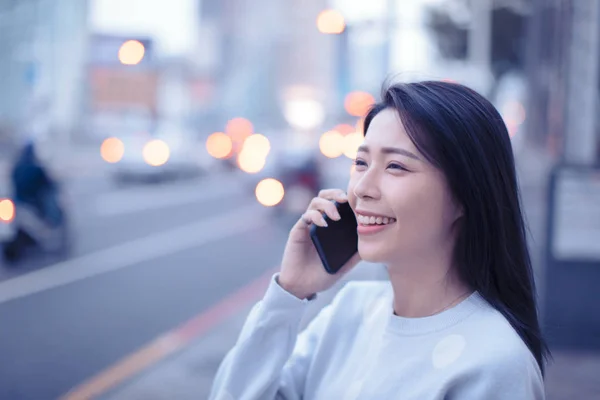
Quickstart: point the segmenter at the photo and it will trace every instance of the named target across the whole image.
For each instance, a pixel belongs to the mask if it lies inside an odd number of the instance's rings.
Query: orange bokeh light
[[[344,104],[345,109],[350,115],[360,117],[364,117],[368,112],[370,108],[375,102],[374,96],[366,92],[356,91],[348,94],[345,99]]]
[[[526,118],[526,112],[524,106],[520,102],[516,101],[512,101],[508,103],[503,107],[502,113],[504,117],[508,122],[517,126],[523,124]]]
[[[364,122],[365,122],[364,118],[360,118],[357,122],[356,124],[355,131],[358,132],[364,136]]]
[[[344,137],[343,150],[343,154],[347,157],[351,159],[355,159],[357,155],[358,147],[362,144],[364,140],[364,136],[358,132],[354,132]]]
[[[5,222],[9,222],[13,220],[15,215],[15,207],[13,202],[9,199],[2,199],[4,200],[0,200],[0,220]]]
[[[112,137],[104,140],[101,146],[100,153],[103,160],[109,163],[117,163],[123,158],[125,150],[123,142],[119,138]]]
[[[238,165],[242,171],[252,174],[260,172],[264,167],[266,163],[266,155],[251,151],[252,150],[243,149],[238,156],[237,163],[238,161]]]
[[[317,20],[317,27],[320,32],[326,34],[338,34],[342,33],[345,29],[345,21],[343,15],[339,11],[335,10],[324,10],[318,15]]]
[[[319,147],[322,154],[329,158],[336,158],[342,155],[344,151],[345,142],[344,141],[344,137],[339,131],[333,130],[324,133],[321,137],[319,141]]]
[[[333,130],[340,133],[340,134],[345,136],[346,135],[351,133],[355,131],[355,129],[352,125],[346,124],[340,124],[336,126],[335,126]]]
[[[265,157],[269,154],[271,147],[269,139],[265,136],[260,134],[253,134],[248,137],[244,140],[242,151],[248,151]]]
[[[217,132],[212,134],[207,138],[206,145],[207,152],[213,157],[219,159],[227,158],[231,154],[233,147],[232,139],[229,136],[222,132]]]
[[[257,199],[262,205],[267,206],[274,206],[280,203],[284,196],[285,192],[282,183],[275,179],[271,178],[266,178],[268,179],[264,179],[258,183],[255,190],[255,194]]]
[[[234,144],[238,146],[242,144],[245,139],[252,134],[254,129],[252,124],[248,119],[238,117],[232,119],[227,122],[225,131],[227,135],[231,138]]]
[[[145,49],[144,45],[140,42],[136,40],[128,40],[122,44],[119,50],[118,55],[119,60],[122,64],[127,65],[134,65],[139,64],[143,60],[145,53]]]

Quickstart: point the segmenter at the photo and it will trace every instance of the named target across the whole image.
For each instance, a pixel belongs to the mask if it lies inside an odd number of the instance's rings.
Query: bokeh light
[[[248,151],[254,153],[252,154],[260,155],[266,158],[270,151],[271,147],[269,139],[265,136],[261,134],[254,134],[246,138],[244,142],[242,152]]]
[[[522,125],[526,118],[526,112],[524,106],[520,102],[516,101],[509,101],[502,109],[502,113],[503,117],[507,124],[516,125]]]
[[[232,139],[229,136],[222,132],[217,132],[212,134],[207,138],[206,145],[207,152],[213,157],[219,159],[227,158],[231,154],[233,147]]]
[[[366,92],[355,91],[346,95],[344,103],[345,110],[352,116],[363,117],[367,114],[370,108],[375,102],[374,97],[370,94]]]
[[[317,27],[320,32],[326,34],[338,34],[342,33],[345,29],[345,20],[343,16],[339,11],[335,10],[324,10],[318,15],[317,20]]]
[[[244,149],[239,153],[237,160],[238,165],[242,171],[246,172],[251,174],[260,172],[264,167],[266,163],[266,156],[262,154],[250,150]]]
[[[355,129],[352,125],[346,124],[338,124],[340,125],[336,125],[333,130],[338,132],[342,135],[344,136],[355,131]]]
[[[325,110],[322,104],[317,100],[305,98],[304,98],[290,100],[285,103],[284,114],[287,121],[294,127],[298,129],[309,130],[314,129],[321,125],[325,119]]]
[[[267,178],[260,181],[257,185],[255,190],[255,194],[257,199],[262,205],[267,206],[274,206],[280,203],[283,198],[285,193],[284,188],[282,183],[275,179],[271,178]]]
[[[322,154],[329,158],[336,158],[342,155],[344,151],[344,147],[345,143],[344,136],[338,131],[333,130],[323,133],[319,141],[319,147]]]
[[[13,202],[9,199],[4,199],[0,200],[0,220],[5,222],[9,222],[13,220],[15,216],[15,207]]]
[[[120,161],[124,156],[125,148],[124,143],[120,139],[113,137],[104,140],[101,146],[100,153],[103,160],[109,163],[116,163]]]
[[[146,163],[152,166],[160,166],[165,164],[169,160],[170,154],[170,150],[168,145],[164,141],[156,139],[149,142],[144,146],[142,154],[144,159]]]
[[[357,155],[358,147],[362,144],[364,140],[364,136],[359,132],[354,132],[344,137],[343,154],[347,157],[351,159],[355,159]]]
[[[225,131],[227,135],[229,135],[234,143],[234,148],[236,145],[240,146],[248,136],[252,135],[254,129],[252,123],[248,119],[237,117],[232,119],[227,122]]]
[[[144,45],[140,42],[136,40],[130,40],[123,43],[120,48],[118,53],[118,57],[120,62],[125,65],[134,65],[138,64],[143,60],[145,53],[145,49]]]
[[[364,137],[364,125],[365,119],[363,118],[361,118],[357,121],[354,132],[355,131],[361,133]]]

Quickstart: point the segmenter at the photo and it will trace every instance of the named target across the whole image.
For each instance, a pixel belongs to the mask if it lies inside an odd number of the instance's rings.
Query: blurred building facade
[[[531,3],[533,8],[529,39],[528,72],[530,95],[528,118],[528,142],[547,149],[555,165],[542,198],[547,203],[544,260],[544,324],[551,346],[588,350],[600,348],[600,318],[598,311],[600,304],[596,284],[600,278],[600,254],[598,245],[600,238],[600,226],[598,216],[600,189],[597,166],[600,160],[600,81],[599,76],[600,36],[600,1],[559,0],[551,1],[536,0]]]
[[[55,143],[68,141],[77,129],[82,98],[83,66],[87,41],[87,22],[88,2],[80,0],[0,0],[0,85],[3,91],[0,101],[0,129],[4,138],[10,140],[27,136],[36,136],[41,140],[49,140]]]
[[[546,145],[554,156],[570,163],[591,164],[598,161],[600,153],[600,81],[599,76],[600,36],[600,3],[595,1],[560,0],[552,1],[536,0],[531,3],[533,8],[529,35],[528,78],[530,85],[531,106],[528,115],[528,130],[530,138],[538,144]]]
[[[334,86],[335,38],[325,36],[316,29],[316,18],[319,12],[328,8],[328,2],[324,0],[299,0],[284,2],[269,0],[252,1],[248,0],[226,0],[218,2],[202,1],[200,20],[201,31],[212,37],[214,44],[204,48],[212,48],[209,65],[215,70],[216,90],[214,101],[228,115],[221,115],[219,119],[224,120],[237,116],[245,117],[262,126],[281,127],[287,123],[285,119],[285,103],[295,97],[309,97],[319,102],[327,110],[331,108]]]

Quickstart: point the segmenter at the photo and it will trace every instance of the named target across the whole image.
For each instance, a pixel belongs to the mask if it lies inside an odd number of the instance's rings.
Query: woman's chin
[[[358,251],[361,260],[372,263],[385,263],[387,258],[385,257],[385,253],[381,251],[383,249],[376,248],[380,246],[374,246],[371,244],[365,245],[361,245],[359,241]]]

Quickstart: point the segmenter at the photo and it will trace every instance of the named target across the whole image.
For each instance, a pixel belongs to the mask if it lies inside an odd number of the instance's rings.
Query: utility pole
[[[564,158],[566,162],[590,165],[595,162],[597,155],[597,136],[596,129],[599,104],[598,94],[599,80],[598,70],[599,66],[599,49],[600,41],[598,37],[600,33],[600,2],[596,1],[585,2],[579,1],[573,1],[573,17],[571,41],[568,70],[568,86],[567,117]]]
[[[470,31],[468,37],[468,55],[469,63],[481,70],[487,75],[491,74],[491,42],[492,20],[493,0],[478,0],[472,2],[472,14]]]

